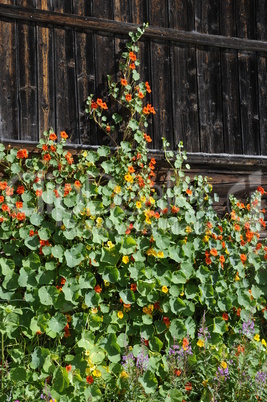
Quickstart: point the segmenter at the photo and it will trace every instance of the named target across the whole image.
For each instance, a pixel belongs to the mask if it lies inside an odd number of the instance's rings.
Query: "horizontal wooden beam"
[[[267,172],[267,156],[253,155],[220,154],[198,153],[187,152],[187,162],[193,166],[201,166],[206,169],[233,170],[242,170],[246,171],[253,170],[262,170],[263,172]],[[39,142],[29,141],[12,140],[0,138],[0,140],[6,147],[10,146],[20,148],[26,148],[29,152],[38,153],[42,151],[38,148],[36,148]],[[91,150],[96,151],[101,146],[97,145],[91,145],[73,144],[67,143],[65,148],[72,150],[74,154],[84,150]],[[164,154],[163,150],[149,149],[150,157],[154,157],[163,168],[168,168],[169,166],[167,162],[165,162]],[[115,147],[110,147],[112,153],[115,151]]]
[[[131,31],[135,31],[138,25],[134,24],[110,20],[105,20],[92,17],[86,17],[68,14],[52,12],[30,8],[0,4],[0,17],[14,20],[30,21],[35,23],[62,27],[67,28],[73,28],[94,31],[98,31],[121,34],[127,34]],[[183,31],[169,28],[153,27],[149,26],[147,29],[144,36],[151,39],[170,41],[186,44],[233,49],[241,51],[248,51],[267,52],[267,42],[218,35],[214,35]]]

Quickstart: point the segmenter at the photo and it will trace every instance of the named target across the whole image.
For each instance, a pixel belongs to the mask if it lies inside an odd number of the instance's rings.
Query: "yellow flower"
[[[142,206],[142,203],[139,201],[136,202],[136,206],[139,210]]]
[[[147,253],[148,256],[152,256],[156,257],[157,256],[157,252],[153,249],[152,248],[148,249],[146,253]]]
[[[84,302],[82,305],[82,309],[84,310],[88,309],[88,307]]]
[[[95,307],[91,309],[92,314],[96,314],[98,311],[99,310]]]
[[[161,289],[163,293],[168,293],[168,287],[166,286],[162,286],[162,289]]]
[[[122,311],[118,311],[117,315],[118,317],[118,318],[122,319],[123,317],[123,312]]]
[[[229,251],[226,249],[225,248],[225,252],[228,256],[229,255]]]
[[[227,367],[227,363],[224,361],[221,362],[221,367],[224,369],[228,368]]]
[[[197,346],[202,347],[204,347],[204,341],[200,339],[199,339],[197,343]]]
[[[260,341],[260,336],[261,335],[257,334],[254,336],[254,340],[258,342]]]
[[[108,248],[111,249],[115,247],[115,245],[110,241],[108,241],[107,244]]]
[[[121,192],[121,187],[116,185],[114,188],[113,192],[114,190],[114,194],[115,192],[117,194]]]
[[[94,369],[92,373],[93,375],[93,376],[97,377],[101,377],[102,374],[101,374],[100,370],[96,369],[95,370]]]
[[[85,356],[89,356],[90,352],[91,351],[87,350],[85,352]]]
[[[126,174],[124,177],[125,181],[129,182],[130,183],[134,182],[133,181],[133,177],[129,174]]]
[[[160,258],[164,258],[164,253],[161,251],[160,251],[157,253],[157,257]]]
[[[128,264],[129,262],[129,258],[127,255],[122,257],[122,261],[124,264]]]
[[[208,383],[208,380],[203,380],[202,383],[204,387],[206,387]]]
[[[205,235],[207,236],[204,236],[203,241],[207,243],[208,241],[209,243],[209,236]]]
[[[110,282],[106,280],[104,280],[104,284],[106,287],[110,286]]]
[[[143,307],[143,311],[144,313],[149,315],[152,316],[153,308],[153,306],[151,305],[147,306],[149,307]],[[152,306],[152,308],[150,307]]]
[[[125,378],[129,377],[128,376],[128,374],[123,370],[120,375],[120,377]]]
[[[239,281],[240,279],[241,278],[237,275],[239,274],[237,273],[234,279],[235,281]]]
[[[267,345],[265,339],[262,339],[261,344],[262,342],[262,345],[266,347]]]
[[[155,199],[154,198],[150,196],[149,198],[149,202],[152,204],[155,204]]]
[[[181,297],[184,296],[184,292],[182,291],[180,294]]]
[[[187,233],[191,233],[192,229],[190,226],[186,226],[185,232],[186,231]]]
[[[88,151],[84,151],[82,154],[83,157],[86,157],[88,153],[86,152]]]
[[[96,220],[96,227],[99,228],[102,226],[103,220],[101,217],[98,217]]]
[[[149,217],[147,216],[146,215],[145,221],[147,224],[151,224],[151,221]]]
[[[146,197],[144,196],[143,196],[140,198],[141,202],[145,202],[146,201]]]

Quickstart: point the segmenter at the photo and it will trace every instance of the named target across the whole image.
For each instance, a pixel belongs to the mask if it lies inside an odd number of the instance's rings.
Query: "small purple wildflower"
[[[246,321],[248,322],[244,322],[242,326],[242,330],[243,334],[249,338],[250,340],[254,334],[254,322],[252,321]]]

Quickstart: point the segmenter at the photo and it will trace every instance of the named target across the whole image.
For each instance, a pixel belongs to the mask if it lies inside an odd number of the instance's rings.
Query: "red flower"
[[[92,376],[87,376],[86,378],[86,382],[90,384],[91,384],[95,381],[94,380]]]
[[[3,203],[4,201],[4,197],[2,196],[0,196],[0,203]]]
[[[42,149],[43,151],[47,151],[48,149],[48,147],[45,143],[43,146],[42,144]]]
[[[178,208],[180,207],[172,206],[171,211],[173,214],[178,213],[180,209]]]
[[[49,136],[49,139],[53,141],[54,141],[58,138],[57,137],[55,133],[51,133]]]
[[[0,182],[0,190],[5,190],[7,186],[7,182]]]
[[[181,375],[181,371],[179,369],[175,369],[174,374],[179,377]]]
[[[229,317],[227,313],[225,311],[222,315],[222,319],[225,321],[228,321]]]
[[[67,372],[71,371],[72,367],[72,365],[67,365],[66,368]]]
[[[2,210],[5,212],[9,212],[10,210],[10,209],[7,204],[3,204],[2,206]]]
[[[34,230],[30,230],[29,236],[31,237],[35,235],[35,234]]]
[[[17,209],[21,209],[23,206],[23,202],[19,201],[16,202],[16,207]]]
[[[51,158],[50,154],[45,154],[43,157],[44,161],[50,161],[51,159]]]
[[[50,150],[53,152],[57,151],[56,150],[56,146],[52,145],[51,144]]]
[[[260,186],[258,186],[257,191],[261,193],[263,195],[265,193],[264,189]]]
[[[25,149],[21,149],[23,150],[19,150],[17,153],[17,158],[19,159],[28,158],[28,151]]]
[[[40,197],[42,194],[42,190],[36,190],[36,192],[35,192],[37,197]]]
[[[187,382],[185,385],[185,390],[189,392],[192,390],[192,383],[191,382]]]
[[[131,284],[131,285],[130,289],[135,292],[137,289],[137,285],[135,284]]]
[[[16,216],[19,221],[21,221],[25,219],[26,217],[25,213],[23,212],[18,212]]]
[[[167,325],[171,324],[170,323],[170,321],[168,317],[163,317],[163,322]]]
[[[94,288],[95,292],[97,293],[101,293],[102,289],[99,285],[96,285]]]

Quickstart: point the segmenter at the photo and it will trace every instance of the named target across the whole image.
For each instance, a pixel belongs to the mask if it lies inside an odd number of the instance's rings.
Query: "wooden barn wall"
[[[256,0],[43,0],[0,0],[0,140],[38,141],[43,131],[52,126],[56,132],[63,130],[69,133],[71,144],[96,145],[107,141],[88,119],[85,114],[85,101],[90,92],[105,97],[107,93],[105,76],[109,73],[115,77],[118,72],[118,58],[128,37],[127,32],[143,22],[149,22],[149,28],[140,43],[141,74],[143,79],[150,82],[153,92],[148,98],[158,112],[152,119],[149,133],[153,138],[153,148],[161,150],[161,136],[166,137],[174,150],[181,139],[189,152],[267,156],[267,2]]]

